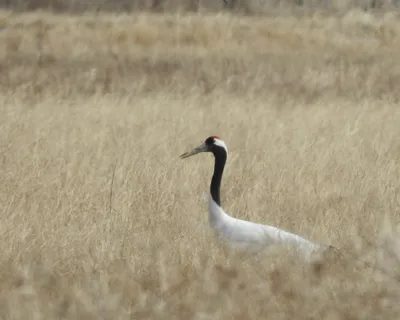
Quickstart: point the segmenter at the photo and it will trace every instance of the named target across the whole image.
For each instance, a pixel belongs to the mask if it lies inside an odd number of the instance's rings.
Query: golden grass
[[[391,11],[379,16],[354,10],[342,15],[278,16],[274,18],[219,15],[53,15],[46,13],[16,14],[0,12],[0,90],[1,94],[0,141],[1,264],[0,317],[6,319],[394,319],[400,315],[400,286],[393,278],[399,275],[399,240],[397,224],[400,211],[400,109],[400,71],[398,61],[400,49],[400,21]],[[224,207],[235,216],[277,226],[319,242],[332,244],[355,256],[371,260],[392,277],[356,264],[351,258],[333,262],[300,263],[282,252],[247,260],[232,256],[211,237],[203,195],[208,190],[213,158],[203,155],[181,161],[178,155],[216,133],[227,142],[230,152],[222,190]]]

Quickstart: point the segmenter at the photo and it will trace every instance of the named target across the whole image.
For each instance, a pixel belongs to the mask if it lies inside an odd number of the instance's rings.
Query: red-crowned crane
[[[222,178],[227,158],[228,152],[226,144],[217,136],[210,136],[199,146],[190,151],[179,156],[183,159],[203,152],[210,152],[214,155],[215,161],[213,174],[210,187],[210,195],[208,199],[209,222],[212,228],[216,231],[217,235],[229,244],[236,248],[251,252],[254,251],[258,252],[268,246],[279,244],[292,246],[299,252],[303,253],[306,258],[310,257],[313,252],[326,249],[335,250],[335,247],[317,244],[303,238],[298,235],[273,227],[239,219],[232,217],[224,211],[221,205],[220,191]]]

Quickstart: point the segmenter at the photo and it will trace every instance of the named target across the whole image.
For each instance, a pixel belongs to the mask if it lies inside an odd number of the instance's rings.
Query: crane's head
[[[215,156],[215,154],[220,152],[223,151],[227,154],[227,147],[225,143],[217,136],[210,136],[199,146],[188,152],[183,153],[180,157],[182,159],[204,152],[212,152]]]

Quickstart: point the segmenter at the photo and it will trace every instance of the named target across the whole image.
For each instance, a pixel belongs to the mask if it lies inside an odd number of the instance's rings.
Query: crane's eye
[[[212,137],[210,137],[206,139],[205,142],[206,145],[212,145],[215,141],[216,140]]]

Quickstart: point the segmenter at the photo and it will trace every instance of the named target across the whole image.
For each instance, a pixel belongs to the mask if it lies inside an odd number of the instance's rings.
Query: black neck
[[[210,192],[213,199],[216,203],[217,205],[221,206],[220,193],[221,182],[224,169],[227,158],[227,153],[225,149],[221,147],[214,147],[213,153],[215,158],[214,172],[212,178],[210,188]]]

